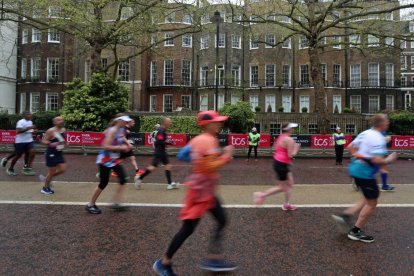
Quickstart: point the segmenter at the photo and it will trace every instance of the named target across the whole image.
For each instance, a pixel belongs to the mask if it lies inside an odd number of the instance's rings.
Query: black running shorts
[[[134,155],[134,153],[132,149],[131,151],[125,152],[121,152],[120,157],[121,159],[125,159]]]
[[[170,164],[169,163],[169,159],[167,153],[164,151],[158,151],[156,150],[154,154],[154,157],[152,163],[153,166],[156,167],[161,163],[164,165]]]
[[[375,199],[379,198],[379,194],[380,194],[376,179],[368,179],[354,178],[355,180],[355,184],[359,187],[363,194],[366,199]]]
[[[279,180],[282,181],[286,181],[288,178],[288,173],[290,172],[288,164],[281,162],[278,161],[274,159],[273,162],[273,168],[276,173]]]

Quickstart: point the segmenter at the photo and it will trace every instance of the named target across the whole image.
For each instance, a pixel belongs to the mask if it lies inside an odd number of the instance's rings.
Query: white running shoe
[[[43,185],[45,183],[46,177],[44,175],[40,174],[39,176],[39,180]]]
[[[179,189],[178,185],[180,184],[178,183],[172,182],[172,183],[167,185],[167,190]]]
[[[142,181],[140,176],[138,175],[139,176],[135,176],[134,180],[134,184],[135,188],[139,190],[140,188],[141,190],[141,187]]]
[[[0,163],[3,168],[6,168],[7,163],[8,159],[5,157],[1,159]]]

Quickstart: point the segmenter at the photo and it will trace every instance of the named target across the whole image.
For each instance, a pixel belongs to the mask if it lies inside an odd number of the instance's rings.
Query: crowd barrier
[[[66,133],[66,140],[69,145],[82,146],[100,146],[103,138],[103,133],[99,132],[90,132],[68,131]],[[324,149],[333,148],[333,135],[316,135],[292,135],[292,138],[303,147],[318,149]],[[221,146],[231,145],[239,148],[248,147],[248,134],[220,134],[219,138]],[[393,149],[414,149],[414,136],[392,136],[390,147]],[[177,147],[182,147],[186,145],[189,140],[196,136],[191,134],[180,134],[172,133],[167,135],[172,146]],[[153,140],[150,133],[131,133],[131,138],[136,146],[152,146]],[[16,131],[14,130],[0,130],[0,144],[13,144],[15,139]],[[272,136],[269,134],[261,134],[261,138],[259,143],[259,147],[264,148],[268,148],[272,146],[274,141],[277,136]],[[38,131],[35,139],[39,142],[45,131]],[[346,135],[346,145],[350,143],[355,136]]]

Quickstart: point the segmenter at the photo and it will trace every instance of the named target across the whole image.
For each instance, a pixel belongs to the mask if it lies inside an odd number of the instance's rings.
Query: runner
[[[137,189],[140,189],[142,181],[146,176],[153,172],[161,162],[165,167],[165,172],[167,180],[168,185],[167,186],[167,190],[178,189],[178,184],[171,180],[171,167],[166,149],[166,146],[170,144],[167,137],[167,131],[171,124],[171,118],[164,118],[162,122],[162,127],[158,128],[156,136],[153,142],[155,148],[154,151],[154,157],[151,165],[147,167],[145,171],[140,175],[136,175],[134,184]]]
[[[282,126],[282,133],[276,141],[275,146],[275,150],[273,163],[273,167],[276,173],[279,180],[279,185],[275,187],[271,188],[264,192],[258,192],[254,193],[254,202],[258,205],[262,205],[265,201],[266,197],[278,193],[283,192],[285,196],[285,201],[282,206],[282,210],[287,211],[295,211],[297,208],[290,203],[291,191],[293,187],[294,183],[293,175],[289,168],[292,162],[292,158],[299,152],[300,145],[296,143],[291,137],[294,128],[295,128],[299,125],[295,123],[284,123]]]
[[[65,161],[63,157],[63,150],[66,144],[65,140],[64,127],[64,119],[59,116],[53,119],[54,127],[47,130],[42,140],[43,144],[48,145],[45,154],[46,162],[46,166],[49,168],[46,177],[43,175],[39,175],[39,179],[43,186],[41,190],[41,194],[50,195],[55,193],[51,188],[50,185],[52,178],[61,174],[66,171],[66,166]]]
[[[33,137],[33,133],[36,128],[32,121],[32,114],[26,110],[23,114],[23,119],[18,121],[16,127],[15,150],[16,154],[11,161],[10,167],[6,171],[8,175],[13,176],[17,175],[14,170],[14,167],[16,163],[20,158],[23,154],[27,152],[28,158],[27,167],[23,167],[23,174],[28,175],[33,175],[35,174],[32,168],[32,165],[35,155]]]
[[[258,132],[257,134],[257,130],[254,126],[251,131],[248,135],[249,147],[248,151],[247,162],[249,162],[251,154],[252,149],[254,149],[255,157],[255,161],[257,161],[257,150],[261,135]]]
[[[203,270],[214,271],[231,271],[237,268],[237,266],[223,259],[221,243],[222,237],[222,232],[226,224],[226,216],[220,202],[215,194],[218,182],[218,170],[226,164],[230,162],[233,154],[233,146],[224,147],[224,154],[220,153],[219,142],[217,137],[222,127],[222,122],[229,118],[225,116],[220,116],[216,111],[205,111],[198,114],[198,123],[203,129],[203,133],[191,140],[184,150],[190,152],[193,167],[193,171],[186,181],[188,188],[184,206],[180,213],[180,218],[183,222],[180,230],[174,237],[171,242],[164,257],[158,260],[154,263],[153,268],[159,275],[166,276],[175,275],[172,268],[172,258],[188,237],[191,235],[206,212],[210,212],[216,220],[218,224],[216,230],[210,243],[207,258],[202,262],[201,267]]]
[[[373,214],[377,205],[379,195],[379,191],[375,175],[379,171],[379,166],[388,164],[398,159],[395,152],[386,157],[385,156],[387,152],[385,138],[381,133],[388,129],[389,121],[386,115],[382,114],[377,114],[372,119],[372,128],[361,133],[357,137],[348,147],[354,153],[349,166],[349,173],[355,180],[356,185],[360,188],[364,197],[352,207],[347,209],[341,214],[332,216],[339,226],[344,232],[348,232],[348,239],[369,243],[374,241],[374,237],[365,234],[362,229]],[[352,228],[350,223],[351,217],[358,215],[357,221]]]
[[[135,170],[135,176],[137,176],[141,173],[144,172],[139,170],[134,153],[134,149],[133,148],[134,142],[131,138],[131,130],[134,126],[136,121],[132,119],[126,126],[125,129],[125,143],[131,144],[132,148],[130,151],[121,153],[121,159],[125,160],[129,159]],[[117,177],[118,175],[113,171],[110,176]]]
[[[130,144],[125,144],[124,139],[124,128],[129,121],[133,120],[128,116],[123,115],[114,119],[115,124],[104,131],[105,137],[103,141],[102,147],[97,158],[97,163],[99,167],[100,184],[96,188],[89,202],[85,207],[86,211],[92,214],[100,214],[101,210],[96,205],[96,201],[102,192],[108,184],[110,176],[111,170],[115,171],[118,175],[120,185],[118,185],[116,190],[111,208],[119,210],[125,209],[125,207],[119,204],[121,200],[122,191],[126,182],[123,167],[119,164],[123,161],[120,158],[120,153],[130,151],[132,147]]]

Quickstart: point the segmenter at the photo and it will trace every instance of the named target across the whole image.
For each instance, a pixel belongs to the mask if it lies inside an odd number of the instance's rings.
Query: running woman
[[[45,134],[42,140],[43,144],[48,145],[45,154],[46,162],[46,166],[49,168],[46,177],[43,175],[39,175],[39,179],[43,186],[41,190],[41,194],[50,195],[55,193],[51,188],[50,185],[52,178],[64,173],[66,170],[66,166],[65,161],[63,157],[63,150],[66,144],[65,140],[64,127],[64,119],[59,116],[53,119],[54,127],[48,129]]]
[[[293,175],[290,171],[289,167],[292,163],[292,158],[299,152],[300,145],[295,142],[291,137],[294,128],[295,128],[299,125],[295,123],[284,123],[282,126],[282,133],[276,141],[275,146],[275,150],[273,163],[273,167],[276,173],[279,180],[279,184],[275,187],[271,188],[264,192],[258,192],[254,193],[254,202],[258,205],[262,205],[265,201],[266,197],[278,193],[283,192],[285,196],[285,201],[282,206],[282,210],[287,211],[295,211],[297,208],[290,203],[291,191],[293,187],[294,183]]]
[[[167,131],[171,124],[171,118],[164,118],[162,122],[162,126],[158,128],[156,135],[155,140],[153,140],[154,146],[154,157],[151,165],[147,167],[145,171],[140,175],[136,175],[134,184],[136,189],[140,189],[142,181],[146,176],[153,172],[161,162],[165,167],[165,172],[167,180],[167,190],[178,189],[177,183],[173,182],[171,176],[171,167],[166,149],[166,146],[172,144],[168,141],[168,137]]]
[[[347,148],[354,153],[349,166],[349,173],[355,180],[355,182],[361,191],[364,197],[352,207],[348,208],[341,214],[332,216],[342,230],[347,233],[349,239],[368,243],[374,242],[374,236],[366,235],[362,229],[366,224],[375,211],[378,202],[379,194],[379,190],[376,179],[376,175],[381,165],[389,164],[397,159],[396,153],[392,153],[387,157],[386,139],[381,133],[389,128],[389,121],[386,115],[382,114],[377,114],[372,119],[372,128],[361,133],[355,139]],[[358,216],[353,228],[349,222],[353,216]]]
[[[225,116],[220,116],[216,111],[203,111],[198,114],[198,125],[202,127],[203,132],[189,142],[189,144],[182,150],[189,152],[190,157],[192,164],[192,173],[186,180],[186,185],[188,188],[183,207],[180,212],[180,218],[183,222],[180,230],[173,238],[164,256],[153,264],[153,268],[160,276],[170,276],[175,275],[172,268],[172,258],[185,241],[193,232],[206,212],[210,212],[218,223],[216,230],[210,242],[207,258],[202,262],[201,267],[203,270],[214,271],[232,271],[238,267],[222,258],[222,233],[226,224],[226,215],[222,206],[216,195],[216,191],[218,183],[218,172],[220,168],[229,163],[232,158],[233,152],[233,146],[224,147],[224,154],[220,151],[218,136],[224,121],[229,118]]]
[[[133,147],[130,151],[121,153],[121,159],[129,159],[135,170],[135,176],[138,176],[140,173],[140,171],[137,164],[136,159],[134,155],[134,152]],[[131,138],[131,130],[134,126],[135,124],[135,120],[132,119],[126,126],[125,129],[125,143],[131,144],[132,148],[134,144],[134,142]],[[117,177],[117,174],[114,172],[112,172],[111,176]]]
[[[89,202],[85,207],[86,211],[92,214],[100,214],[101,210],[96,205],[97,199],[108,184],[110,178],[111,170],[115,171],[118,176],[120,185],[117,186],[113,200],[114,204],[110,208],[122,210],[125,206],[120,205],[122,192],[126,181],[123,168],[120,164],[122,161],[120,157],[121,152],[129,152],[132,148],[131,144],[126,144],[124,140],[124,128],[129,121],[133,120],[128,116],[121,116],[114,119],[115,124],[104,131],[105,136],[103,141],[102,148],[98,154],[96,163],[99,165],[99,173],[100,183],[96,188]]]
[[[23,172],[26,175],[34,175],[35,173],[33,172],[32,165],[35,155],[33,136],[32,135],[36,128],[32,121],[32,114],[26,110],[23,114],[23,119],[18,121],[16,127],[15,150],[16,154],[11,161],[10,167],[6,171],[8,175],[12,176],[16,176],[14,169],[16,163],[24,153],[28,153],[28,158],[27,167],[24,167]]]

